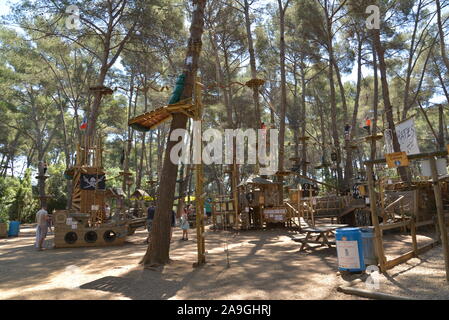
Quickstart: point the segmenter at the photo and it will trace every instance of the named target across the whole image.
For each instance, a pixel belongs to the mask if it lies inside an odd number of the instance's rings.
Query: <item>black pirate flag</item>
[[[80,185],[82,190],[105,190],[106,188],[105,179],[105,175],[103,174],[95,175],[97,174],[82,174],[81,176],[81,180]]]

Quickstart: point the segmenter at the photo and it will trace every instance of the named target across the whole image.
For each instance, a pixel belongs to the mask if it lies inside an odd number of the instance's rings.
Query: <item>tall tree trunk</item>
[[[413,61],[415,50],[416,36],[419,24],[420,19],[420,14],[422,6],[422,0],[420,0],[418,4],[417,11],[415,18],[414,25],[409,52],[408,62],[406,75],[403,102],[403,115],[402,119],[404,120],[406,118],[407,112],[411,107],[409,99],[410,94],[410,90],[411,78],[413,71]]]
[[[157,203],[153,227],[151,235],[151,241],[149,245],[143,261],[145,266],[151,266],[169,263],[170,238],[170,223],[169,214],[172,210],[176,185],[178,164],[172,163],[170,156],[171,150],[178,142],[168,139],[163,166],[160,186],[158,192]],[[185,99],[192,98],[195,84],[199,58],[202,44],[201,38],[203,33],[204,19],[204,9],[206,4],[206,0],[193,0],[194,9],[190,31],[190,35],[184,68],[185,82],[181,99]],[[170,128],[169,135],[176,129],[186,129],[187,119],[187,115],[180,113],[174,113]]]
[[[382,45],[380,38],[380,30],[374,28],[373,33],[374,46],[376,50],[379,62],[379,67],[381,75],[382,93],[383,95],[384,107],[388,125],[388,127],[391,131],[393,139],[393,148],[395,152],[401,152],[400,146],[397,135],[395,129],[393,114],[393,108],[391,104],[389,92],[389,87],[387,77],[387,69],[385,61],[385,50]],[[403,167],[399,167],[398,170],[402,180],[405,182],[409,182],[409,180],[406,169]]]
[[[440,40],[440,47],[442,58],[446,67],[446,71],[449,72],[449,59],[446,53],[445,41],[445,37],[442,20],[442,13],[440,0],[434,0],[436,1],[437,11],[437,22]]]
[[[444,113],[443,104],[439,104],[438,109],[439,107],[439,148],[440,150],[444,150],[445,148],[445,144],[444,125]]]
[[[127,183],[128,177],[126,174],[129,170],[129,161],[132,144],[133,129],[130,127],[128,127],[128,131],[127,138],[124,149],[124,155],[123,170],[124,174],[122,184],[122,188],[125,194],[129,195],[129,190]],[[134,79],[135,75],[133,71],[130,77],[130,94],[128,102],[128,121],[132,116],[133,112],[132,111],[133,100],[134,94]],[[136,94],[137,97],[137,91]]]
[[[342,188],[343,177],[341,165],[341,153],[339,137],[337,123],[337,110],[336,95],[334,79],[334,56],[332,40],[332,25],[331,18],[327,18],[328,47],[329,55],[329,59],[328,78],[330,87],[331,111],[331,122],[332,136],[337,157],[336,165],[337,177],[337,187],[340,192]]]
[[[99,115],[102,97],[102,93],[96,92],[94,94],[94,100],[92,106],[91,106],[89,115],[88,120],[88,127],[86,133],[87,136],[91,137],[95,135],[95,132],[97,119]],[[105,81],[108,69],[107,66],[107,59],[103,64],[100,70],[100,72],[97,83],[97,86],[103,86]]]
[[[305,68],[303,62],[303,61],[300,62],[301,86],[301,108],[300,113],[301,121],[300,119],[301,125],[301,136],[304,137],[306,136],[306,87]],[[303,162],[302,169],[302,174],[306,176],[307,174],[307,162],[306,164],[307,156],[307,150],[306,145],[303,145],[302,148],[301,154],[301,158]],[[306,141],[303,142],[306,143]]]
[[[359,31],[357,31],[357,39],[358,43],[357,52],[357,76],[356,93],[351,123],[351,139],[346,141],[346,150],[347,154],[345,168],[345,189],[351,188],[351,180],[354,174],[353,169],[353,150],[350,145],[356,132],[356,124],[358,113],[361,88],[362,76],[362,40]]]
[[[379,94],[378,73],[377,58],[377,54],[374,46],[374,42],[371,42],[372,46],[373,61],[374,81],[373,103],[373,109],[374,113],[373,120],[373,135],[377,135],[377,128],[378,114]],[[374,160],[376,156],[376,142],[373,142],[373,144],[371,150],[371,155],[370,160]]]
[[[233,128],[234,126],[233,121],[231,99],[229,91],[229,73],[227,73],[227,78],[225,75],[222,67],[220,62],[219,51],[217,42],[216,35],[209,31],[209,35],[210,41],[212,48],[215,61],[216,72],[217,82],[223,86],[222,91],[223,92],[222,96],[226,111],[226,115],[229,128]],[[224,57],[227,65],[227,53],[224,49]],[[224,67],[229,71],[227,66]]]
[[[70,151],[67,133],[67,130],[64,115],[64,109],[62,103],[58,103],[58,105],[60,113],[60,121],[63,132],[63,143],[65,156],[65,160],[66,168],[68,168],[71,166],[70,155]],[[66,204],[66,208],[70,210],[72,203],[72,181],[68,180],[66,182],[67,201]]]
[[[279,143],[279,163],[278,165],[279,171],[284,171],[284,156],[285,126],[285,122],[287,101],[286,80],[285,55],[285,50],[286,46],[285,41],[285,16],[286,10],[288,6],[289,0],[283,5],[282,0],[278,0],[279,9],[280,25],[280,57],[281,89],[280,110],[279,114],[280,118]],[[280,196],[281,202],[283,198],[283,188],[281,188]],[[280,178],[278,180],[282,185],[283,181],[283,176],[277,176]]]
[[[254,47],[251,29],[250,11],[249,13],[250,5],[248,0],[244,0],[244,11],[246,31],[250,61],[251,75],[253,79],[257,79],[257,72],[255,52]],[[261,113],[259,99],[259,89],[255,85],[252,89],[253,93],[253,99],[255,111],[256,124],[255,122],[256,129],[260,129],[261,125]]]
[[[141,150],[139,166],[138,170],[136,170],[136,189],[140,189],[142,185],[142,177],[144,174],[144,157],[146,153],[146,132],[142,132],[141,145]],[[146,113],[148,110],[148,90],[144,90],[144,112]],[[145,76],[144,85],[145,87],[147,83],[146,77]]]

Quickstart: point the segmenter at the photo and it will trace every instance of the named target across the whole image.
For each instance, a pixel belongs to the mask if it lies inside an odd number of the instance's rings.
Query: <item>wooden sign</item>
[[[406,152],[395,152],[397,153],[386,154],[386,158],[387,162],[389,168],[395,168],[403,166],[409,166],[409,161]]]

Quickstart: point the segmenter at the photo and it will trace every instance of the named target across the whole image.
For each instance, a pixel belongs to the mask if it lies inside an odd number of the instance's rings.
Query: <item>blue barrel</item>
[[[18,221],[10,221],[9,225],[9,229],[8,236],[13,236],[17,237],[19,235],[20,227],[20,222]]]
[[[362,233],[359,228],[342,228],[336,230],[336,241],[338,261],[338,269],[341,271],[358,272],[362,272],[366,269],[364,261]]]
[[[366,228],[361,228],[363,245],[363,252],[365,265],[377,265],[378,263],[377,255],[376,254],[374,240],[375,236],[374,231],[374,227],[368,227]]]

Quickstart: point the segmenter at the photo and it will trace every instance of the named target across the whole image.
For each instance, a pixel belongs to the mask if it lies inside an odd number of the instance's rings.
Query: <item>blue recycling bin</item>
[[[336,230],[336,241],[338,261],[338,269],[341,271],[358,272],[362,272],[366,270],[364,259],[362,231],[358,228],[342,228]]]
[[[10,221],[9,225],[9,229],[8,236],[12,236],[15,237],[19,236],[20,226],[20,222],[18,221]]]
[[[366,266],[371,265],[376,265],[376,267],[378,263],[378,259],[376,253],[374,241],[375,235],[374,231],[374,227],[365,227],[367,228],[362,228],[360,229],[362,233],[363,250],[364,262]]]

